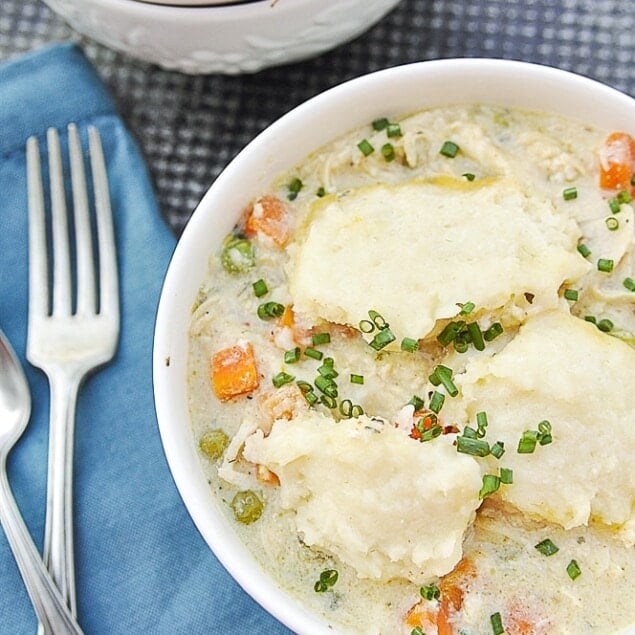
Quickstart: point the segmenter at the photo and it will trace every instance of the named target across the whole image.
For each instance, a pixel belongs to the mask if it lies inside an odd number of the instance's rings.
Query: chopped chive
[[[577,301],[579,296],[579,294],[578,290],[574,289],[566,289],[564,292],[564,298],[571,301]]]
[[[500,612],[496,612],[489,616],[493,635],[502,635],[505,631],[505,629],[502,622],[502,618]]]
[[[607,227],[610,231],[615,231],[620,228],[619,227],[619,221],[617,218],[613,217],[609,217],[605,219],[605,223]]]
[[[281,304],[276,302],[266,302],[258,306],[257,313],[258,317],[265,320],[276,318],[281,316],[284,312],[285,307]]]
[[[395,158],[395,153],[393,145],[390,143],[386,143],[381,146],[381,153],[384,158],[386,162],[392,162]]]
[[[466,352],[469,346],[470,339],[469,335],[467,331],[457,334],[452,343],[454,348],[456,352],[461,354]]]
[[[471,173],[463,173],[462,176],[468,181],[474,181],[475,177],[475,174]]]
[[[496,441],[490,448],[490,454],[499,460],[501,458],[505,451],[504,447],[504,443],[500,441]]]
[[[364,333],[371,333],[375,328],[375,326],[372,321],[368,320],[361,320],[358,325],[359,330]]]
[[[386,133],[388,137],[402,137],[402,132],[399,123],[389,123],[386,128]]]
[[[490,495],[494,493],[499,489],[501,481],[499,477],[495,475],[489,474],[485,474],[482,478],[482,486],[479,492],[479,498],[483,499]]]
[[[553,541],[548,538],[543,540],[535,545],[535,549],[539,551],[542,554],[546,556],[550,556],[556,553],[559,549],[553,542]]]
[[[445,400],[445,396],[441,393],[437,391],[435,391],[432,396],[430,402],[429,407],[434,413],[438,414],[442,407]]]
[[[374,152],[374,148],[367,139],[364,139],[358,143],[357,146],[364,156],[368,156]]]
[[[411,635],[425,635],[424,630],[423,632],[422,627],[418,626],[414,628],[413,628],[410,634]]]
[[[617,198],[613,198],[608,201],[609,208],[612,213],[612,214],[616,214],[620,212],[621,210],[621,205]]]
[[[303,187],[303,182],[299,178],[295,177],[290,182],[288,186],[288,190],[289,192],[287,198],[290,200],[294,200]]]
[[[461,306],[460,315],[467,315],[471,313],[474,309],[475,308],[475,304],[474,303],[470,301],[465,303]]]
[[[584,318],[585,321],[595,324],[597,324],[597,320],[595,316],[590,315],[586,315]]]
[[[585,258],[587,258],[591,255],[591,251],[584,243],[580,243],[577,247],[578,252]]]
[[[284,358],[284,363],[297,363],[300,358],[301,351],[299,346],[295,348],[285,351]]]
[[[321,186],[317,189],[316,194],[316,196],[322,198],[320,197],[324,197],[326,195],[326,191],[324,187],[322,186]]]
[[[503,331],[503,327],[499,322],[495,322],[486,329],[483,334],[483,339],[488,342],[493,340],[500,335]]]
[[[500,470],[500,480],[501,484],[513,484],[513,470],[509,468],[505,468],[501,467]]]
[[[313,386],[308,382],[303,380],[299,380],[295,383],[304,394],[313,390]]]
[[[315,592],[325,592],[337,582],[338,578],[338,572],[335,570],[326,570],[321,572],[319,579],[315,584],[314,587]]]
[[[351,383],[360,385],[364,384],[364,377],[363,375],[355,374],[351,373],[350,377],[350,381]]]
[[[467,325],[467,329],[470,336],[475,349],[480,351],[484,350],[485,346],[484,342],[483,335],[477,322],[472,322]]]
[[[478,431],[476,432],[482,433],[478,437],[483,437],[485,433],[485,430],[488,424],[487,414],[483,411],[477,413],[476,418]]]
[[[625,204],[629,203],[633,200],[632,196],[628,190],[623,190],[619,192],[618,193],[616,198],[620,204]]]
[[[380,330],[388,328],[389,325],[381,314],[376,311],[371,309],[367,312],[374,326]]]
[[[305,356],[313,359],[320,360],[321,360],[323,356],[322,352],[310,347],[309,348],[305,348],[304,353]]]
[[[607,333],[612,331],[614,327],[614,325],[612,321],[611,320],[607,318],[603,318],[597,322],[597,327],[600,331],[605,332]]]
[[[310,405],[315,405],[319,400],[318,396],[311,390],[304,393],[305,398]]]
[[[407,405],[413,405],[414,409],[415,412],[420,411],[424,406],[424,401],[419,396],[415,395],[410,399],[410,400]]]
[[[295,377],[285,372],[280,372],[272,378],[273,385],[278,388],[285,384],[289,383],[295,380]]]
[[[563,190],[562,195],[564,200],[571,200],[576,199],[578,195],[577,188],[575,187],[570,187]]]
[[[597,269],[602,272],[609,273],[613,271],[614,261],[611,259],[600,258],[597,262]]]
[[[460,149],[457,144],[449,140],[444,142],[440,150],[440,154],[441,154],[449,158],[455,158]]]
[[[457,335],[463,328],[465,325],[465,321],[458,321],[454,322],[449,322],[442,330],[437,337],[438,342],[443,346],[446,346],[452,342]]]
[[[436,438],[441,435],[442,431],[442,427],[438,424],[434,424],[428,429],[421,432],[419,439],[420,442],[426,442]]]
[[[428,600],[435,600],[440,598],[440,590],[437,585],[433,584],[429,584],[420,588],[420,594],[423,599]]]
[[[538,439],[538,432],[530,430],[524,431],[522,436],[519,441],[517,449],[517,453],[524,454],[529,454],[534,452]]]
[[[418,341],[412,338],[404,337],[401,343],[401,350],[412,353],[416,351],[418,347]]]
[[[567,573],[572,581],[581,575],[582,572],[576,560],[572,559],[566,568]]]
[[[338,396],[338,392],[336,383],[331,378],[320,375],[315,378],[315,385],[321,392],[330,397],[335,398]]]
[[[464,428],[462,436],[468,438],[475,439],[479,438],[477,432],[478,431],[471,427],[466,425]]]
[[[457,452],[479,457],[484,457],[490,455],[490,447],[488,442],[479,438],[473,438],[463,435],[456,438],[457,445],[456,446]]]
[[[623,280],[623,286],[628,290],[632,292],[635,292],[635,281],[632,277],[628,277]]]
[[[332,379],[336,378],[339,374],[332,366],[324,364],[317,369],[320,376],[324,377],[328,379]]]
[[[443,374],[450,378],[452,377],[453,373],[452,369],[446,366],[440,364],[435,367],[433,373],[429,376],[429,380],[434,386],[438,386],[442,383],[441,376]]]
[[[369,344],[374,350],[378,351],[382,349],[396,339],[395,335],[392,332],[389,328],[384,328],[378,332],[369,343]]]
[[[335,398],[329,395],[323,394],[322,394],[319,399],[320,402],[327,407],[327,408],[332,409],[336,408],[337,404],[337,402]]]
[[[259,280],[253,283],[252,286],[254,293],[256,297],[262,297],[268,293],[268,287],[263,279],[259,279]]]
[[[330,338],[330,334],[327,332],[323,332],[321,333],[317,333],[312,335],[312,342],[313,346],[318,346],[318,345],[330,343],[331,339]]]
[[[389,122],[388,118],[384,117],[376,119],[372,122],[372,126],[374,130],[379,131],[383,130],[387,128],[390,122]]]

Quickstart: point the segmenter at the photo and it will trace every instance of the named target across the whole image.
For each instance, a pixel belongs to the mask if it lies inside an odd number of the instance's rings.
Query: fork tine
[[[73,124],[68,124],[69,153],[73,199],[76,247],[77,279],[77,314],[84,315],[95,312],[95,276],[93,262],[93,255],[90,218],[83,157],[77,126]]]
[[[29,225],[29,307],[30,313],[38,316],[47,315],[49,311],[48,273],[44,201],[39,146],[37,138],[33,136],[27,140],[27,168]]]
[[[71,277],[68,227],[61,153],[59,137],[57,130],[51,127],[47,131],[47,140],[49,160],[49,176],[51,192],[51,212],[53,255],[53,315],[71,315]]]
[[[118,318],[119,314],[118,283],[116,249],[112,215],[104,156],[100,136],[96,127],[90,125],[88,129],[89,139],[89,147],[94,189],[99,253],[100,283],[100,314],[110,314],[112,319]]]

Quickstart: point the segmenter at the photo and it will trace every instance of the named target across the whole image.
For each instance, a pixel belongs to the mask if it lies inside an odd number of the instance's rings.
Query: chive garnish
[[[397,338],[395,336],[390,329],[386,327],[379,331],[373,338],[369,343],[369,344],[374,350],[379,351],[392,342]]]
[[[475,178],[475,174],[471,173],[463,173],[462,176],[467,180],[471,182],[472,180],[473,182]]]
[[[312,335],[312,342],[313,346],[318,346],[318,345],[330,343],[331,339],[330,338],[330,334],[327,332],[323,332],[321,333],[317,333]]]
[[[479,498],[483,499],[492,494],[496,492],[500,487],[501,482],[499,477],[495,475],[489,474],[485,474],[482,478],[482,486],[479,492]]]
[[[484,350],[485,346],[483,335],[477,322],[472,322],[467,325],[467,329],[471,339],[473,345],[476,350],[480,351]]]
[[[389,123],[386,128],[386,133],[388,137],[402,137],[402,132],[399,123]]]
[[[392,162],[395,158],[395,153],[393,145],[390,143],[386,143],[381,146],[381,153],[384,158],[386,162]]]
[[[467,315],[471,313],[474,309],[475,308],[475,304],[474,303],[470,301],[465,303],[461,306],[460,315]]]
[[[635,281],[632,277],[628,277],[623,280],[623,286],[628,290],[632,292],[635,292]]]
[[[614,325],[612,321],[611,320],[607,318],[603,318],[597,322],[597,327],[600,331],[605,332],[607,333],[612,331],[614,327]]]
[[[410,634],[411,635],[426,635],[420,626],[416,626],[418,627],[413,628]]]
[[[440,598],[440,590],[437,585],[433,584],[429,584],[420,588],[420,594],[423,599],[428,600],[435,600]]]
[[[578,290],[574,289],[566,289],[564,292],[564,298],[571,301],[577,301],[579,296],[579,294]]]
[[[402,339],[401,346],[401,350],[408,352],[415,352],[418,347],[418,341],[415,339],[406,337]]]
[[[490,621],[493,635],[502,635],[505,631],[505,629],[502,622],[502,618],[500,612],[496,612],[490,616]]]
[[[389,122],[388,118],[384,117],[376,119],[372,122],[372,126],[374,130],[379,131],[384,130],[388,126],[390,122]]]
[[[577,247],[578,252],[585,258],[588,258],[591,254],[591,250],[584,243],[580,243]]]
[[[535,431],[529,430],[524,432],[518,444],[517,453],[524,454],[529,454],[534,452],[537,443],[538,437],[538,433]]]
[[[620,203],[617,198],[613,198],[608,201],[609,208],[612,213],[615,214],[619,213],[621,211],[621,207]]]
[[[319,397],[319,401],[329,409],[333,409],[337,406],[337,402],[335,398],[329,395],[323,394]]]
[[[501,467],[500,470],[500,484],[513,484],[513,470],[509,468],[505,468]]]
[[[504,442],[498,441],[491,445],[490,454],[499,460],[505,452],[504,446]]]
[[[623,190],[619,192],[618,193],[616,198],[620,204],[625,204],[629,203],[633,200],[632,196],[628,190]]]
[[[315,583],[314,588],[315,592],[325,592],[330,588],[337,582],[338,578],[338,574],[337,570],[330,569],[322,571],[317,582]]]
[[[297,363],[300,358],[301,351],[299,346],[295,348],[285,351],[284,358],[284,363]]]
[[[442,407],[445,400],[445,396],[441,393],[437,391],[435,391],[432,396],[430,402],[429,407],[434,413],[438,414]]]
[[[458,452],[467,454],[472,456],[483,457],[490,455],[490,447],[488,442],[479,438],[473,438],[463,435],[456,438],[457,445],[456,447]]]
[[[597,269],[602,272],[607,273],[612,272],[614,265],[614,261],[611,259],[600,258],[597,262]]]
[[[619,221],[617,218],[613,217],[609,217],[605,219],[605,223],[607,227],[610,231],[615,231],[620,228],[619,227]]]
[[[578,195],[577,188],[575,187],[570,187],[563,190],[562,195],[564,200],[571,200],[576,199]]]
[[[316,192],[316,196],[320,198],[325,196],[326,195],[326,191],[324,187],[322,186],[320,186]]]
[[[374,152],[374,148],[367,139],[364,139],[358,143],[357,146],[364,156],[368,156],[372,153]]]
[[[359,385],[364,384],[364,377],[363,375],[355,374],[351,373],[350,378],[350,382],[354,384],[358,384]]]
[[[284,310],[284,306],[282,304],[275,302],[266,302],[258,306],[257,313],[258,317],[264,320],[272,319],[279,317],[283,314]]]
[[[335,398],[338,396],[338,392],[336,383],[334,382],[332,378],[323,376],[324,375],[318,375],[315,379],[315,385],[321,392],[330,397]]]
[[[419,397],[420,396],[414,395],[410,400],[407,405],[413,405],[415,413],[416,412],[422,410],[424,406],[424,400]]]
[[[465,325],[465,321],[458,321],[454,322],[449,322],[442,330],[437,337],[438,342],[443,346],[446,346],[450,344]]]
[[[253,290],[256,297],[262,297],[268,293],[268,287],[263,279],[260,279],[255,282],[252,285]]]
[[[454,158],[458,153],[460,148],[457,144],[449,140],[444,142],[440,150],[440,154],[441,154],[449,158]]]
[[[571,580],[574,580],[582,574],[581,570],[576,560],[573,558],[567,566],[566,570]]]
[[[305,356],[313,359],[320,360],[321,360],[323,356],[322,352],[316,349],[309,347],[304,349],[304,354]]]
[[[285,372],[280,372],[272,378],[273,385],[278,388],[285,384],[289,383],[295,380],[295,377]]]
[[[556,553],[559,549],[548,537],[535,545],[535,549],[539,551],[542,554],[546,556],[550,556]]]

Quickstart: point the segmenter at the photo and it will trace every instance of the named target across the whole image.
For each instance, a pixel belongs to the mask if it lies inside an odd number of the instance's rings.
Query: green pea
[[[215,460],[221,457],[229,443],[229,437],[222,429],[214,429],[205,432],[199,441],[199,446],[202,452],[210,459]]]
[[[256,494],[251,490],[245,490],[237,493],[232,500],[230,505],[233,511],[236,520],[244,524],[251,524],[260,518],[264,509],[264,504]]]
[[[255,260],[253,247],[250,241],[245,238],[232,235],[229,235],[224,241],[220,258],[223,267],[229,274],[236,274],[244,272],[254,266]]]

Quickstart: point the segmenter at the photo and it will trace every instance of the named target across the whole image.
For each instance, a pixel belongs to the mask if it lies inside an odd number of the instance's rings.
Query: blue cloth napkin
[[[289,633],[242,591],[212,555],[192,523],[174,486],[161,446],[152,399],[151,356],[155,310],[164,273],[175,242],[159,214],[145,166],[108,93],[81,51],[73,45],[59,44],[0,65],[0,324],[23,361],[34,399],[30,425],[9,458],[9,477],[18,503],[38,547],[42,546],[46,490],[49,392],[45,375],[25,362],[27,303],[27,207],[24,145],[28,136],[36,133],[42,140],[49,125],[64,131],[68,122],[97,125],[102,137],[109,175],[119,254],[122,324],[118,353],[111,364],[86,380],[78,402],[75,454],[75,531],[79,621],[87,634],[172,634]],[[0,530],[0,632],[15,635],[35,633],[36,619],[5,537]]]

